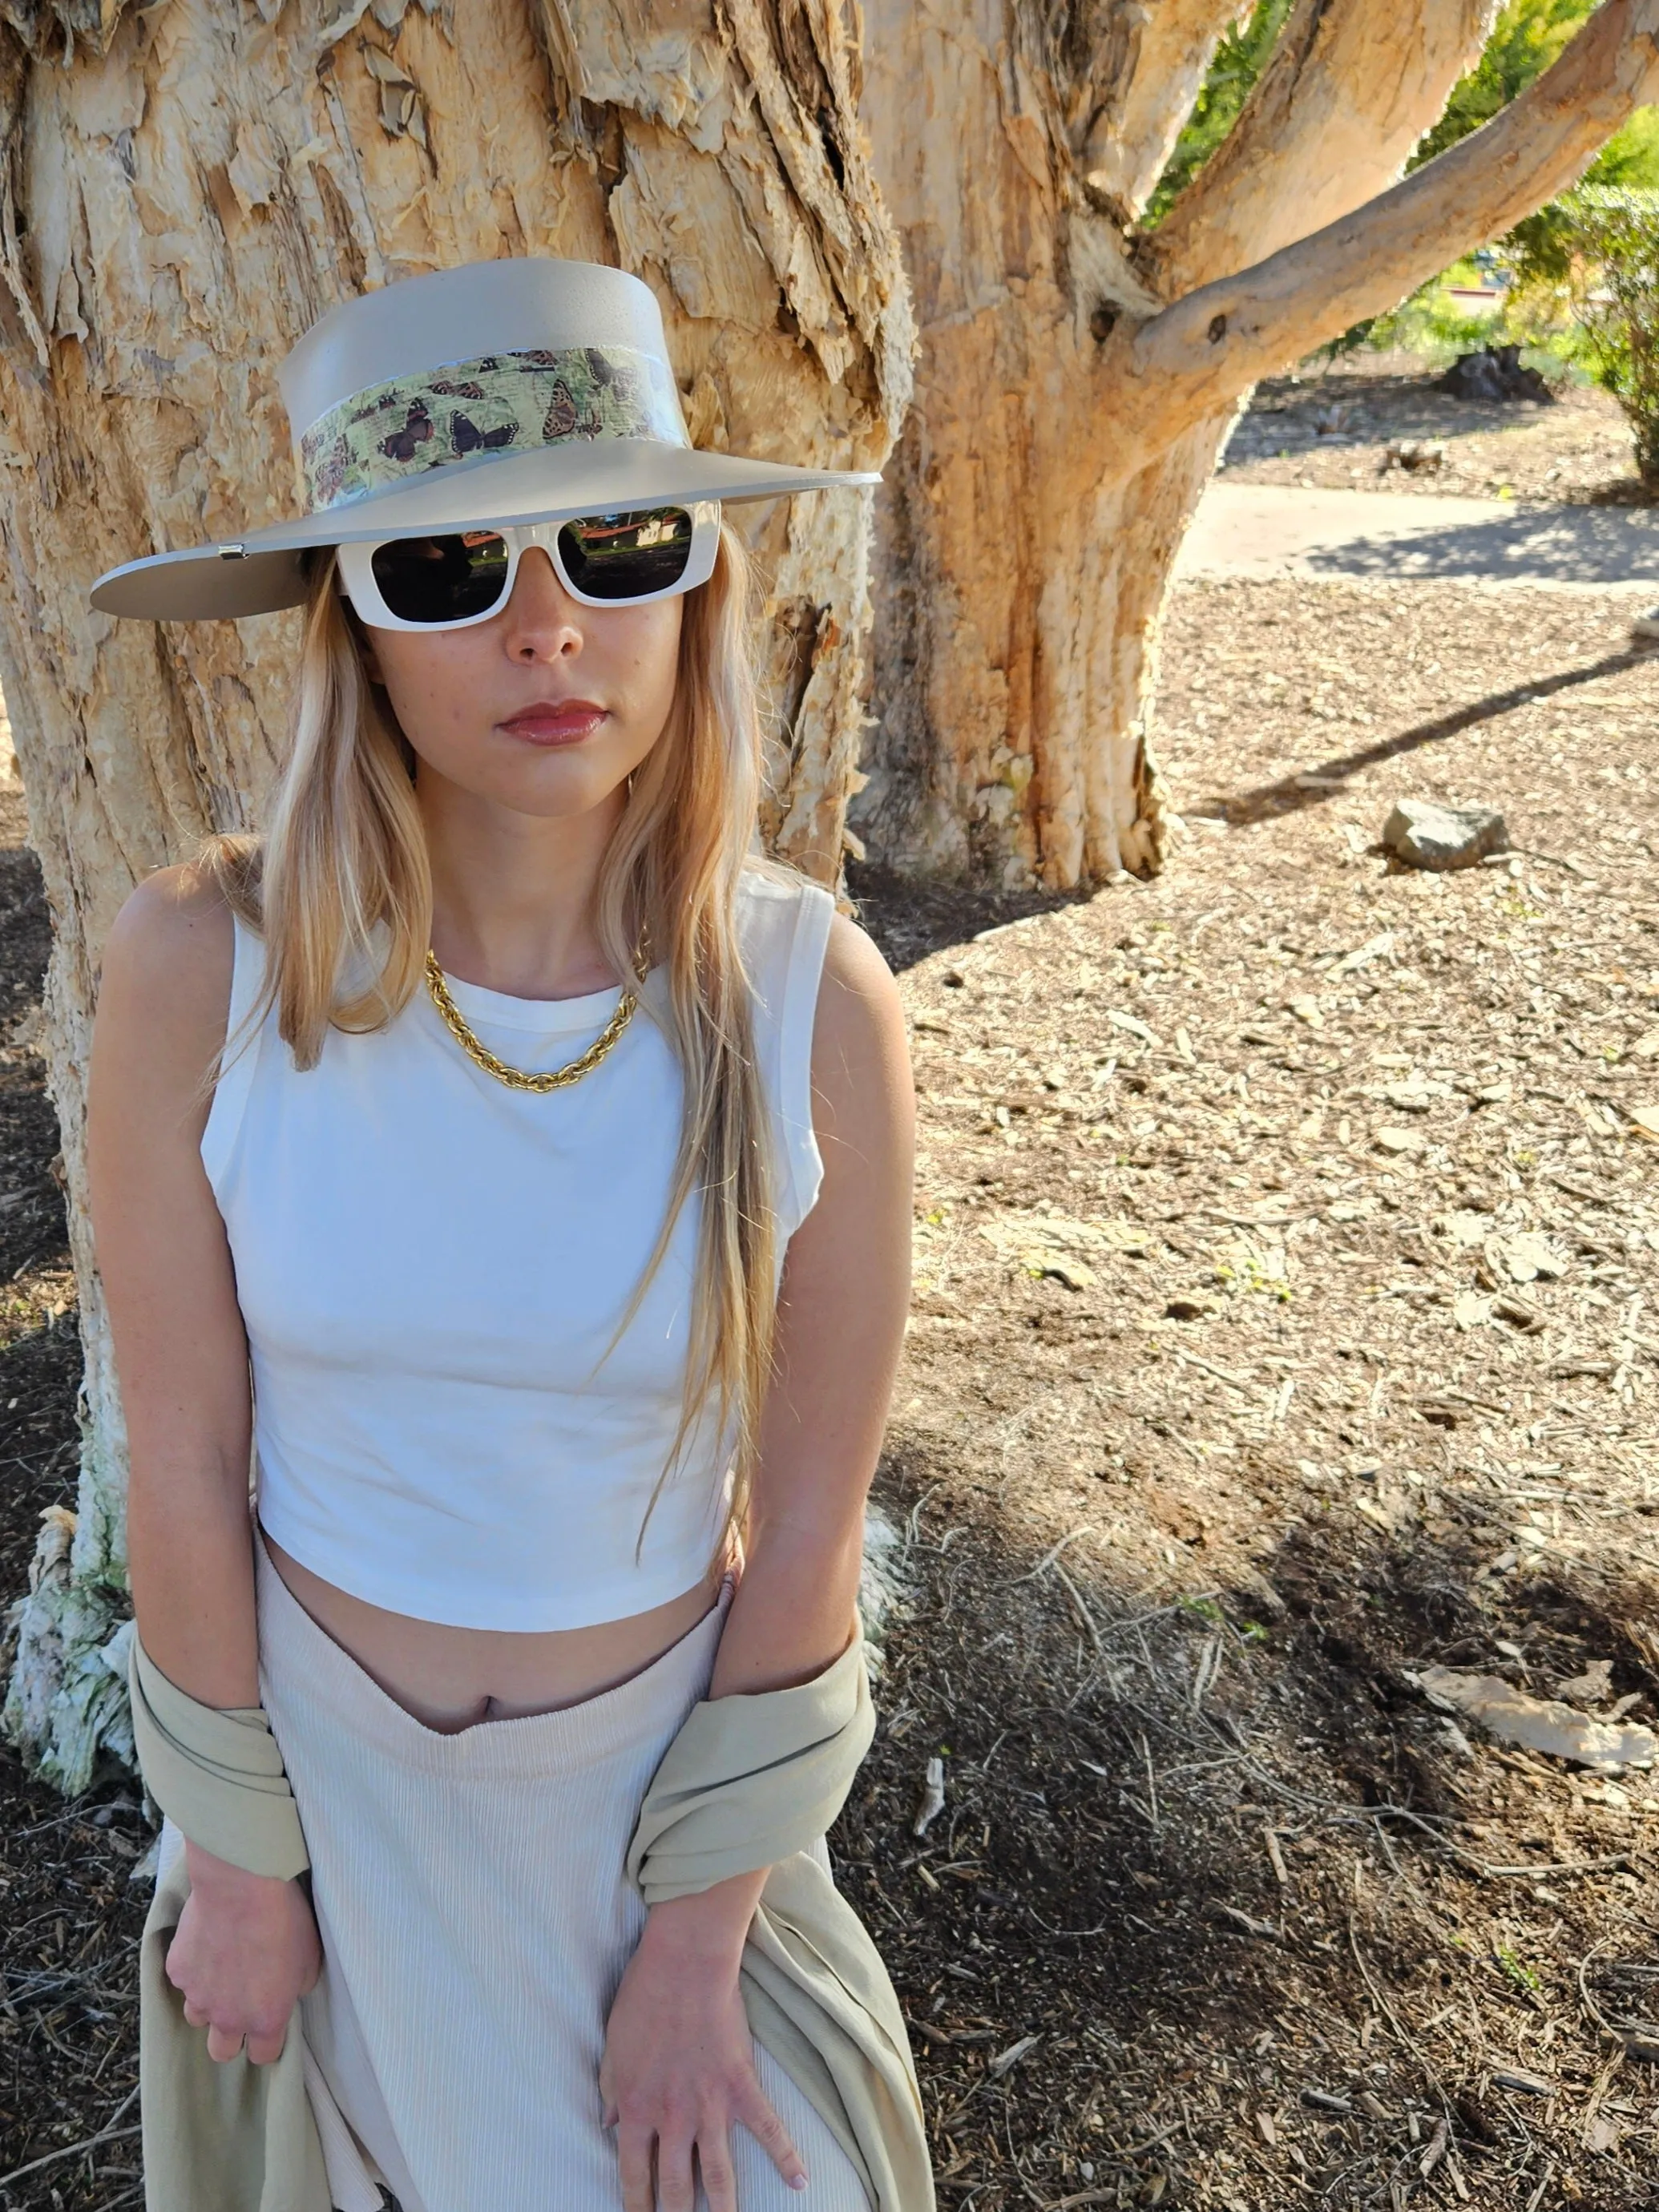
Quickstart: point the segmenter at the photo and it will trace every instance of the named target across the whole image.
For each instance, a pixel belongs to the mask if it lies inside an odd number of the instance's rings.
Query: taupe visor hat
[[[276,370],[307,511],[299,519],[226,540],[131,562],[100,576],[90,594],[93,607],[109,615],[168,620],[251,616],[301,604],[308,591],[307,550],[320,546],[544,522],[690,501],[738,501],[878,482],[876,472],[799,468],[693,447],[685,427],[656,297],[642,281],[610,267],[545,258],[513,258],[475,263],[398,282],[337,306],[311,328]]]

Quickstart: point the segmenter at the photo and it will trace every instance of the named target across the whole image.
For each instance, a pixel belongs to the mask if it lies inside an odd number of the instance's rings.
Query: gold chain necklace
[[[426,976],[430,995],[452,1036],[474,1064],[509,1088],[543,1094],[574,1085],[605,1059],[627,1025],[638,1003],[637,993],[627,990],[599,1037],[580,1055],[562,1067],[544,1073],[531,1073],[512,1067],[490,1052],[471,1030],[455,1005],[435,955],[429,949],[426,957]]]

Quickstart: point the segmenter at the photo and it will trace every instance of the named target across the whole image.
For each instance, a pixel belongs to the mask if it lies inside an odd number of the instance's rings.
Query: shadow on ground
[[[1576,668],[1560,671],[1485,696],[1371,744],[1322,760],[1305,769],[1231,795],[1217,795],[1200,802],[1192,811],[1219,817],[1239,825],[1326,804],[1348,779],[1365,769],[1409,755],[1518,709],[1625,672],[1659,656],[1653,646],[1644,644]]]
[[[890,1632],[877,1746],[835,1839],[838,1871],[891,1964],[911,2020],[946,2201],[984,2206],[1213,2203],[1277,2208],[1310,2190],[1336,2209],[1403,2203],[1431,2146],[1463,2201],[1510,2209],[1567,2160],[1598,2212],[1652,2205],[1651,2185],[1632,2157],[1589,2152],[1571,2118],[1606,2061],[1595,2017],[1642,2003],[1650,1954],[1623,1826],[1558,1767],[1456,1741],[1407,1678],[1431,1662],[1494,1668],[1532,1686],[1610,1656],[1620,1691],[1659,1691],[1658,1651],[1620,1626],[1630,1608],[1548,1575],[1503,1584],[1481,1580],[1486,1551],[1477,1528],[1438,1542],[1413,1528],[1393,1540],[1342,1508],[1285,1541],[1241,1588],[1206,1578],[1197,1551],[1187,1595],[1149,1601],[1068,1549],[1033,1558],[989,1497],[960,1519],[940,1509],[938,1468],[897,1456],[885,1471],[894,1513],[907,1528],[912,1609]],[[945,1762],[945,1807],[921,1838],[910,1832],[927,1758]],[[1552,1959],[1594,1958],[1581,1989]],[[1539,1918],[1557,1923],[1552,1947],[1528,1941]]]
[[[1091,894],[1086,890],[1059,893],[1041,891],[1000,892],[948,883],[911,883],[883,867],[849,861],[845,871],[846,886],[861,926],[874,937],[890,966],[899,974],[939,951],[971,943],[976,936],[1030,917],[1087,903]]]

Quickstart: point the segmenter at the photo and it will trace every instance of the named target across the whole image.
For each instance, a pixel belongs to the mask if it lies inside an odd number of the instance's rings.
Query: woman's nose
[[[514,589],[506,613],[507,631],[504,642],[511,658],[526,660],[570,657],[580,652],[583,644],[582,609],[564,587],[546,550],[531,545],[520,556]]]

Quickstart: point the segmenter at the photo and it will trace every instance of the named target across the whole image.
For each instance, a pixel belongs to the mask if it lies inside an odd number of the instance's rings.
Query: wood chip
[[[990,2060],[986,2069],[986,2079],[994,2081],[1000,2079],[1031,2051],[1042,2040],[1040,2033],[1031,2033],[1022,2038]]]
[[[944,1765],[941,1756],[933,1756],[927,1759],[915,1816],[912,1822],[911,1832],[917,1837],[923,1837],[932,1822],[944,1808],[946,1801],[944,1783]]]
[[[1449,2124],[1443,2112],[1437,2118],[1431,2136],[1419,2161],[1419,2171],[1421,2178],[1427,2181],[1445,2154],[1449,2136]]]
[[[1425,1148],[1426,1139],[1419,1131],[1385,1124],[1373,1132],[1375,1143],[1383,1151],[1399,1156],[1419,1152]]]
[[[1280,1933],[1276,1923],[1258,1919],[1240,1909],[1223,1903],[1216,1907],[1219,1913],[1252,1936],[1276,1939]]]
[[[1539,2096],[1553,2095],[1557,2086],[1552,2080],[1525,2069],[1493,2069],[1491,2077],[1492,2086]]]

